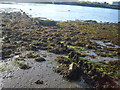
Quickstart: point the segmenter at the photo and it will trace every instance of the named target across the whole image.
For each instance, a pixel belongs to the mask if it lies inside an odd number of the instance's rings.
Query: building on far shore
[[[116,2],[118,1],[116,1],[111,4],[116,5],[120,5],[120,1]]]

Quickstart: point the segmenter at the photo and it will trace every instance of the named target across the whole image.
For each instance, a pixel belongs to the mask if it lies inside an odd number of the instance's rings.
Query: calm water
[[[29,3],[16,3],[14,4],[0,4],[0,9],[7,8],[15,8],[20,9],[27,13],[27,14],[32,16],[33,17],[43,17],[48,19],[60,21],[73,20],[95,20],[99,22],[101,21],[104,22],[116,22],[120,21],[120,18],[118,21],[118,13],[120,10],[112,9],[101,8],[89,7],[82,6],[66,5],[59,5],[49,4],[45,4]]]

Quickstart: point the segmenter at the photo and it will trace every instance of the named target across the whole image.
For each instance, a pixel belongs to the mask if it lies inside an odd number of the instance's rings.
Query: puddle
[[[96,62],[103,61],[107,62],[112,61],[120,60],[120,59],[116,57],[116,58],[104,57],[97,56],[95,59],[94,57],[94,59],[88,56],[85,57],[85,58],[92,61]]]
[[[114,44],[110,42],[104,43],[103,41],[95,40],[90,40],[91,42],[95,42],[100,45],[108,48],[120,48],[120,46],[116,45],[114,45]],[[111,45],[112,46],[107,46],[107,45]]]
[[[104,57],[105,54],[106,55],[106,51],[105,53],[104,50],[102,52],[95,50],[89,50],[85,51],[80,51],[80,53],[85,55],[84,59],[85,58],[95,62],[102,61],[108,62],[111,61],[120,60],[117,56],[105,56]],[[103,41],[95,40],[91,40],[89,41],[94,42],[101,46],[103,49],[103,47],[112,48],[120,48],[120,46],[116,45],[114,45],[114,44],[110,42],[104,43]],[[114,51],[107,51],[111,54],[117,52],[117,51],[112,52]],[[103,56],[102,56],[96,54],[99,53],[103,54],[103,55]]]
[[[95,52],[95,50],[90,50],[86,51],[81,51],[81,53],[87,55],[83,58],[85,58],[92,61],[96,62],[101,61],[109,62],[110,61],[120,60],[117,56],[115,57],[106,57],[98,56]],[[103,53],[104,53],[104,52],[103,51]],[[93,59],[93,57],[94,57],[94,58]]]

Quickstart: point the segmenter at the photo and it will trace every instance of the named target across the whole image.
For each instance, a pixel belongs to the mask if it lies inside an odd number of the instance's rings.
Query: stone
[[[77,68],[76,64],[73,63],[69,65],[69,70],[73,71],[77,69]]]
[[[39,84],[43,84],[43,81],[42,80],[38,80],[34,83]]]
[[[35,61],[39,62],[46,61],[44,58],[40,57],[36,57],[35,60]]]

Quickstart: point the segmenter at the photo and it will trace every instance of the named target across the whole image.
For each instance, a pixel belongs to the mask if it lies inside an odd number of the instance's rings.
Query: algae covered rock
[[[19,68],[22,69],[27,70],[25,69],[30,69],[31,67],[29,65],[25,64],[20,64]]]
[[[55,69],[55,73],[56,72],[62,75],[63,77],[64,78],[68,80],[77,80],[80,76],[80,74],[79,69],[75,63],[71,63],[73,64],[61,64]]]
[[[78,68],[76,64],[73,63],[69,65],[69,70],[73,71],[77,69]]]
[[[40,57],[36,57],[35,60],[37,62],[41,62],[46,61],[44,58]]]
[[[46,26],[56,26],[57,25],[55,21],[43,20],[41,20],[40,23],[41,25]]]
[[[61,56],[60,56],[56,58],[56,60],[58,63],[65,64],[70,64],[71,63],[68,58]]]
[[[69,69],[68,72],[63,76],[66,78],[71,80],[75,80],[79,78],[80,76],[80,74],[79,69],[75,63],[73,63],[69,65]]]
[[[39,57],[39,55],[33,52],[26,54],[26,58],[32,58]]]

